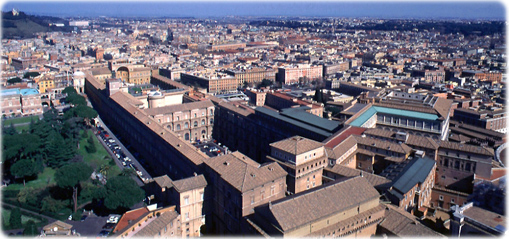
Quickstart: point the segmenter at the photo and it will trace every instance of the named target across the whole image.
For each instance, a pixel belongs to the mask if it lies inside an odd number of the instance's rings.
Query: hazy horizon
[[[247,1],[208,1],[202,2],[198,1],[186,2],[167,1],[145,2],[124,2],[116,1],[94,2],[81,2],[75,1],[57,2],[6,1],[2,7],[2,11],[9,11],[15,8],[28,14],[64,17],[97,17],[101,16],[116,17],[194,17],[198,18],[232,16],[284,16],[321,17],[398,18],[435,19],[460,19],[483,20],[487,19],[496,20],[506,20],[505,5],[501,2],[492,1],[486,2],[384,2],[380,1],[372,2],[363,1],[359,2],[333,1],[318,2],[290,1],[261,1],[257,2]]]

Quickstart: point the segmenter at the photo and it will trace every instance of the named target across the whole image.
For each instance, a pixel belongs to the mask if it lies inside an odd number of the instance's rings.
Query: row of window
[[[178,131],[182,129],[180,124],[177,124],[175,130]],[[188,129],[189,128],[189,124],[190,123],[186,122],[184,124],[184,129]],[[193,127],[198,127],[198,123],[199,122],[195,121],[194,120]],[[201,126],[205,126],[205,120],[202,120],[201,122]],[[211,125],[215,122],[214,121],[213,119],[210,119],[210,123]],[[170,130],[171,130],[171,125],[167,125],[166,127]]]

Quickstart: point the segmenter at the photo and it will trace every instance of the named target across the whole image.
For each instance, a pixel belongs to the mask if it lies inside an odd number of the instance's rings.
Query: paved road
[[[110,138],[114,139],[126,156],[130,158],[132,163],[143,173],[143,177],[149,179],[153,178],[150,175],[141,165],[136,159],[122,143],[112,132],[104,123],[100,117],[98,115],[98,119],[100,126],[104,128],[108,133]],[[96,136],[103,146],[114,160],[118,167],[119,166],[122,170],[124,167],[121,162],[101,138],[96,133]],[[143,186],[144,184],[138,176],[134,174],[133,178],[137,183],[139,186]]]

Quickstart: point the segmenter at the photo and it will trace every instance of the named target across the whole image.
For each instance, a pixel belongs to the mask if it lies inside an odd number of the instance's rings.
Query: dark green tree
[[[74,87],[70,86],[68,87],[66,87],[62,92],[62,94],[67,94],[68,96],[70,95],[77,94],[77,93]]]
[[[37,172],[37,168],[32,160],[28,159],[23,159],[14,163],[10,168],[11,174],[18,178],[23,178],[23,184],[25,187],[25,181],[26,177],[32,176],[36,174]]]
[[[81,138],[86,139],[84,138],[88,138],[88,130],[83,130],[81,137]]]
[[[72,94],[67,96],[65,101],[70,104],[71,104],[75,106],[82,105],[87,105],[86,99],[82,96],[77,94]]]
[[[64,201],[55,199],[50,196],[47,196],[42,199],[42,204],[41,211],[46,212],[50,212],[54,213],[59,211],[63,209],[64,208],[66,203]]]
[[[97,150],[96,146],[93,139],[94,136],[92,135],[91,134],[87,141],[86,151],[89,153],[95,153]]]
[[[9,219],[9,225],[11,229],[17,229],[22,227],[21,214],[21,212],[19,208],[18,207],[14,207],[11,211],[11,213]]]
[[[50,137],[50,141],[48,144],[46,162],[48,166],[53,168],[57,168],[63,165],[67,160],[71,159],[74,155],[75,150],[76,146],[72,142],[66,141],[59,133],[54,131]],[[71,143],[71,145],[67,144]]]
[[[74,163],[68,164],[58,169],[55,174],[55,180],[58,186],[62,188],[72,188],[73,193],[72,198],[74,206],[74,212],[78,211],[77,210],[78,202],[78,188],[81,182],[87,180],[93,172],[93,169],[85,163],[80,162],[78,163]]]
[[[318,86],[315,91],[315,94],[313,98],[314,101],[321,103],[323,102],[323,93],[322,91]]]
[[[24,74],[23,78],[31,78],[36,77],[40,75],[38,72],[28,72]]]
[[[13,77],[15,78],[8,79],[7,82],[9,84],[13,84],[17,83],[22,82],[22,81],[23,80],[18,77]]]
[[[9,127],[5,127],[5,125],[3,129],[3,134],[6,135],[14,135],[18,133],[14,126],[15,125],[11,122],[10,126]]]
[[[108,208],[113,210],[121,207],[125,208],[129,208],[135,204],[141,201],[145,197],[145,193],[136,183],[132,178],[125,176],[117,176],[108,180],[105,186],[106,190],[106,196],[104,201],[104,205]]]
[[[38,235],[40,234],[34,221],[32,220],[30,220],[25,223],[23,233],[24,236],[29,236],[33,237]]]

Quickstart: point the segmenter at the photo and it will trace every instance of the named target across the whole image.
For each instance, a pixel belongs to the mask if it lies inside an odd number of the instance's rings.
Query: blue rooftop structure
[[[19,88],[16,88],[12,89],[8,89],[2,90],[0,91],[0,95],[3,96],[15,95],[20,94],[20,92]]]
[[[370,108],[350,123],[350,125],[358,127],[360,127],[369,119],[375,114],[378,113],[383,113],[393,115],[408,117],[434,121],[438,119],[439,118],[436,114],[425,113],[414,111],[390,108],[378,106],[371,106]]]
[[[37,89],[33,89],[31,88],[29,89],[21,89],[20,91],[21,95],[25,96],[26,95],[34,95],[39,94],[39,91]]]

